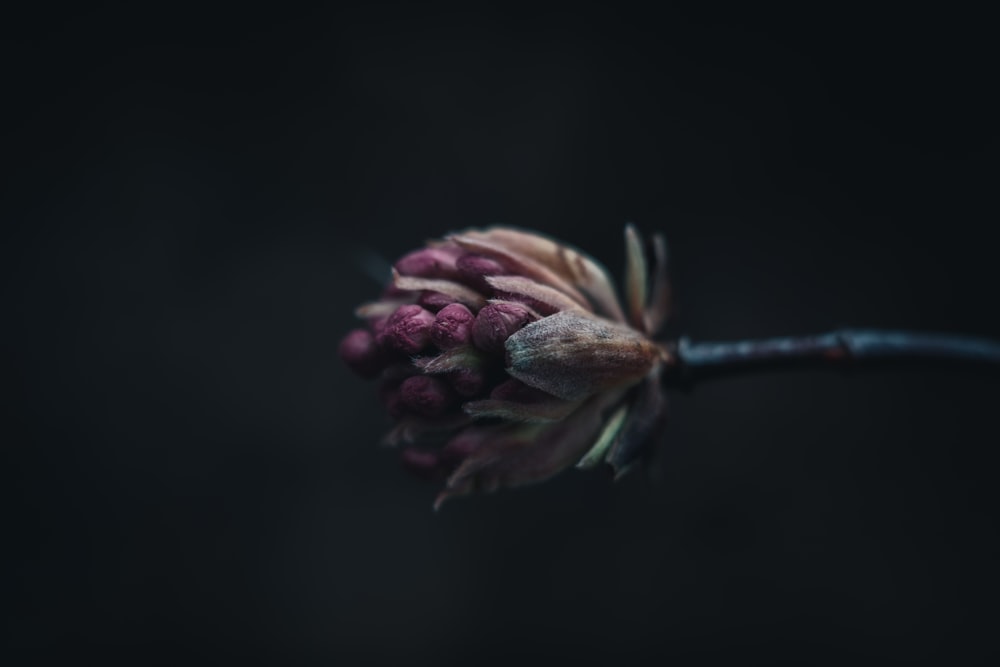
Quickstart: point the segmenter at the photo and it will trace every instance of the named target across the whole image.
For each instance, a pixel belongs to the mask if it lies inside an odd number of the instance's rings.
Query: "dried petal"
[[[511,248],[490,240],[488,236],[480,232],[470,231],[449,238],[463,247],[495,259],[507,268],[509,273],[520,275],[562,291],[581,307],[590,308],[586,297],[567,280],[559,275],[550,267],[526,255],[520,254]]]
[[[504,424],[488,427],[471,427],[458,436],[473,445],[461,464],[449,478],[446,488],[435,501],[435,510],[448,498],[466,494],[474,490],[490,492],[502,487],[511,487],[544,480],[574,464],[587,450],[597,436],[602,423],[602,413],[607,401],[605,397],[594,397],[565,419],[547,424]]]
[[[643,245],[636,228],[631,224],[627,224],[625,230],[626,252],[626,278],[625,285],[629,322],[640,331],[647,332],[646,314],[648,273]]]
[[[660,382],[660,371],[659,366],[646,377],[636,391],[628,417],[606,457],[607,462],[612,466],[617,477],[622,475],[645,451],[665,425],[666,411],[666,400]]]
[[[647,331],[651,336],[658,333],[666,321],[670,311],[671,301],[671,292],[667,269],[667,251],[666,240],[662,234],[655,234],[653,238],[654,268],[652,276],[652,288],[651,295],[647,309]]]
[[[648,373],[661,356],[661,351],[655,344],[631,328],[599,318],[572,312],[560,312],[527,325],[509,337],[506,341],[508,373],[528,384],[565,400],[577,400],[601,391],[633,384]]]
[[[481,294],[466,286],[450,280],[412,277],[405,276],[393,271],[393,285],[400,289],[410,291],[433,291],[448,295],[455,301],[476,309],[480,308],[485,303],[485,299]]]
[[[489,285],[500,293],[526,298],[538,310],[546,314],[552,314],[561,310],[570,310],[583,312],[582,308],[574,301],[557,290],[529,279],[517,276],[494,276],[486,279]]]
[[[470,346],[454,348],[434,357],[426,357],[415,359],[413,363],[424,372],[430,374],[437,374],[446,373],[466,368],[480,368],[485,361],[481,352]]]
[[[525,258],[543,266],[563,281],[588,296],[597,313],[618,321],[626,321],[615,293],[614,282],[603,266],[581,251],[542,235],[507,227],[494,227],[480,232],[471,229],[462,236],[473,239],[478,238],[507,249],[508,253],[521,258]],[[560,285],[542,280],[546,284],[561,290]]]
[[[517,421],[550,422],[565,418],[579,406],[579,402],[564,401],[542,391],[528,386],[517,380],[511,379],[497,386],[491,393],[489,399],[465,403],[462,408],[467,414],[477,417],[494,417]]]

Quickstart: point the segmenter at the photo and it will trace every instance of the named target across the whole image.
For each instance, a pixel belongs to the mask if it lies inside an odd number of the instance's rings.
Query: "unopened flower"
[[[585,468],[607,461],[619,474],[637,459],[662,424],[665,404],[658,377],[670,354],[651,339],[667,317],[667,289],[664,240],[653,238],[654,271],[648,276],[645,248],[634,227],[626,227],[626,299],[622,306],[607,270],[586,254],[538,234],[502,227],[457,232],[399,259],[393,268],[392,281],[379,300],[361,306],[357,312],[368,327],[350,332],[340,344],[340,357],[362,377],[379,378],[381,400],[398,425],[386,436],[387,443],[402,447],[403,462],[416,472],[448,480],[434,506],[453,496],[541,481],[575,464]]]

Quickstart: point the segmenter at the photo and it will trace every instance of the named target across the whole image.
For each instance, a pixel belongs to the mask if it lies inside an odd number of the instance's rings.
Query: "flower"
[[[403,463],[419,474],[447,479],[434,508],[450,497],[541,481],[571,466],[590,467],[606,461],[619,475],[641,456],[662,425],[665,403],[658,376],[670,353],[651,339],[666,318],[668,303],[664,240],[653,237],[654,272],[650,280],[643,243],[633,225],[626,226],[626,296],[623,308],[607,270],[579,250],[536,233],[500,226],[451,234],[399,259],[392,270],[392,281],[379,300],[361,306],[356,312],[368,325],[348,333],[339,346],[341,359],[360,376],[379,379],[381,400],[397,424],[385,438],[388,444],[402,446]]]

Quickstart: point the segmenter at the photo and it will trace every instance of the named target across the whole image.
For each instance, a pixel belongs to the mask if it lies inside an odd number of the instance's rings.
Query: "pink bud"
[[[430,290],[424,290],[421,294],[418,300],[418,304],[430,311],[437,312],[449,305],[455,303],[455,298],[442,293]]]
[[[347,334],[340,343],[338,352],[341,358],[352,370],[362,377],[371,378],[378,374],[384,366],[384,357],[376,344],[374,337],[369,331],[362,329],[356,329]]]
[[[456,397],[454,392],[448,384],[440,378],[421,375],[406,378],[400,386],[400,398],[402,403],[409,411],[423,416],[434,417],[439,416],[446,412],[455,402]]]
[[[466,306],[456,303],[452,303],[439,311],[431,328],[430,335],[431,341],[442,350],[447,350],[466,345],[470,342],[473,324],[476,318]]]
[[[496,261],[485,256],[474,254],[467,254],[458,258],[456,262],[456,268],[461,279],[475,288],[488,291],[490,288],[485,279],[488,276],[509,274],[509,272],[505,267]]]
[[[424,348],[429,342],[430,328],[434,321],[434,315],[420,306],[413,304],[407,304],[399,307],[387,320],[384,328],[377,338],[378,344],[387,349],[396,350],[405,354],[415,354]]]
[[[508,337],[519,330],[534,318],[527,308],[514,303],[498,303],[488,305],[481,309],[473,325],[472,336],[475,346],[484,351],[494,353],[504,353],[504,344]]]
[[[428,278],[456,278],[458,274],[456,263],[460,250],[456,248],[447,248],[435,247],[433,248],[426,248],[409,253],[396,262],[395,267],[401,275]]]
[[[487,380],[486,374],[481,369],[463,368],[448,374],[448,378],[452,386],[459,395],[464,398],[470,398],[478,395],[482,393],[486,386]]]

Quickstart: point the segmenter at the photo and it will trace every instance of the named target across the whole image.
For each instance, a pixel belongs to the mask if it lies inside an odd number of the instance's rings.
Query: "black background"
[[[625,221],[668,234],[678,306],[672,331],[703,340],[814,332],[842,325],[930,329],[1000,336],[997,310],[995,36],[984,16],[830,10],[697,13],[590,6],[550,9],[393,7],[205,13],[162,7],[9,15],[4,22],[4,162],[4,327],[12,381],[8,539],[11,650],[37,659],[57,652],[149,663],[245,658],[282,664],[468,664],[572,661],[933,662],[995,653],[998,544],[996,377],[967,371],[798,372],[721,381],[675,397],[659,465],[613,484],[605,474],[569,472],[544,485],[457,501],[433,514],[434,486],[408,477],[377,441],[387,425],[370,386],[347,372],[336,358],[336,342],[353,325],[352,308],[379,290],[364,268],[456,228],[503,223],[538,229],[586,249],[619,274]]]

